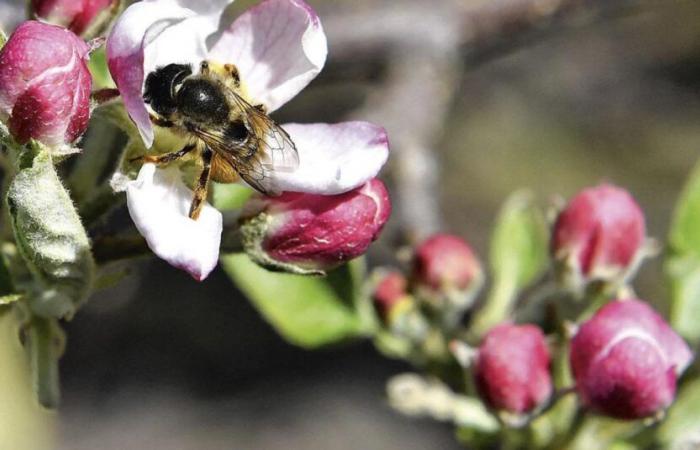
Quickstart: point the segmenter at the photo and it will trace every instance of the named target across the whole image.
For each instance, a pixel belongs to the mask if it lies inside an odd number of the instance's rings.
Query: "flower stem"
[[[516,297],[517,287],[517,282],[516,277],[507,277],[497,281],[488,298],[484,305],[477,313],[471,327],[471,331],[474,337],[480,337],[492,327],[505,319],[509,314],[512,306]]]
[[[59,373],[58,360],[62,351],[63,339],[57,324],[50,319],[35,317],[29,326],[29,351],[34,387],[40,404],[51,409],[57,407],[60,401]]]

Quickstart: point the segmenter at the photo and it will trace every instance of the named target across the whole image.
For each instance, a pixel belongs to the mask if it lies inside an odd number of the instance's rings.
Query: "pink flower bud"
[[[600,413],[622,419],[635,419],[653,415],[669,406],[674,398],[677,378],[691,362],[692,355],[687,345],[653,309],[641,300],[615,300],[602,308],[588,321],[581,326],[571,343],[570,361],[578,392],[584,404]]]
[[[403,300],[407,298],[407,280],[399,271],[391,271],[383,275],[375,288],[372,296],[376,310],[381,318],[386,322],[391,313],[398,304]]]
[[[416,250],[413,271],[414,280],[420,285],[436,290],[450,289],[467,290],[478,280],[482,278],[482,269],[479,261],[467,243],[459,237],[446,234],[436,234],[421,243]]]
[[[326,271],[365,253],[370,243],[376,239],[390,215],[391,206],[387,190],[381,181],[373,179],[359,187],[343,194],[328,196],[287,192],[278,197],[256,198],[249,203],[246,214],[249,218],[242,228],[246,250],[251,257],[261,264],[285,270],[304,273]],[[251,217],[251,211],[256,215]]]
[[[581,282],[597,279],[608,280],[624,276],[632,266],[645,238],[645,225],[643,213],[635,201],[627,191],[611,185],[604,184],[597,187],[585,189],[572,199],[567,206],[559,215],[554,227],[551,250],[561,270],[574,272],[562,274]]]
[[[552,392],[552,384],[549,372],[550,356],[543,332],[535,325],[517,325],[506,323],[492,328],[486,335],[478,350],[474,368],[474,375],[478,391],[482,399],[492,408],[513,413],[527,413],[547,401]]]
[[[32,0],[32,7],[36,16],[44,20],[67,28],[77,34],[82,33],[99,18],[100,13],[108,11],[117,4],[117,0]]]
[[[34,21],[27,21],[18,27],[0,52],[0,119],[7,123],[10,131],[18,142],[23,143],[33,138],[52,146],[73,142],[86,130],[89,117],[89,102],[91,87],[91,76],[85,62],[89,52],[88,45],[68,30]]]

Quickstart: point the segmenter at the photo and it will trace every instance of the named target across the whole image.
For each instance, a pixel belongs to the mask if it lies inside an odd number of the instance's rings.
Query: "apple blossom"
[[[327,54],[327,43],[319,18],[310,6],[301,0],[265,0],[245,12],[228,27],[219,28],[222,16],[231,0],[210,0],[202,2],[192,2],[165,0],[146,0],[130,5],[117,20],[107,41],[108,66],[129,114],[148,148],[154,143],[154,131],[143,96],[144,78],[156,69],[173,63],[190,65],[195,72],[204,59],[215,64],[234,64],[239,72],[243,94],[250,103],[263,105],[268,113],[275,111],[301,91],[322,70]],[[336,124],[282,124],[298,150],[300,165],[295,171],[274,171],[270,183],[275,192],[301,192],[318,195],[336,195],[350,191],[364,184],[378,173],[388,156],[388,142],[383,128],[364,122],[349,122]],[[152,249],[166,247],[177,251],[166,254],[155,253],[175,266],[190,267],[184,261],[191,258],[185,244],[187,237],[168,232],[169,223],[145,208],[131,208],[141,202],[139,195],[150,195],[144,190],[126,189],[131,214]],[[192,232],[209,238],[208,249],[220,239],[221,230],[201,229],[199,221],[193,221]],[[182,196],[191,199],[191,193],[182,191]],[[182,221],[190,220],[184,215]]]
[[[91,49],[85,42],[68,30],[36,21],[26,21],[17,28],[0,52],[0,119],[7,124],[10,132],[18,142],[25,143],[31,139],[36,139],[49,146],[60,147],[71,143],[83,134],[87,127],[90,113],[91,75],[85,63]]]
[[[492,328],[485,336],[478,350],[474,365],[474,375],[478,392],[482,399],[492,408],[518,414],[530,412],[548,400],[552,393],[552,383],[549,371],[550,363],[550,355],[543,332],[534,325],[517,325],[505,323]]]
[[[300,273],[319,273],[333,268],[364,253],[372,241],[376,239],[391,213],[391,206],[386,188],[381,181],[374,179],[349,192],[330,196],[299,193],[286,193],[278,197],[256,197],[246,206],[245,221],[242,227],[245,248],[249,255],[262,265]]]
[[[35,15],[39,18],[48,22],[65,27],[77,34],[81,34],[87,30],[92,26],[99,26],[101,21],[101,15],[108,16],[108,12],[118,4],[118,0],[32,0],[31,4]]]
[[[635,419],[651,416],[665,409],[672,403],[675,393],[677,379],[690,363],[692,355],[687,345],[662,318],[647,303],[634,299],[613,301],[602,308],[589,320],[581,326],[571,343],[570,361],[578,392],[584,404],[596,412],[622,419]]]
[[[634,267],[639,258],[645,238],[645,225],[643,213],[635,201],[626,190],[607,184],[603,184],[596,187],[583,190],[571,200],[565,209],[558,215],[552,235],[551,250],[562,279],[571,279],[576,286],[592,280],[611,281],[624,278]]]

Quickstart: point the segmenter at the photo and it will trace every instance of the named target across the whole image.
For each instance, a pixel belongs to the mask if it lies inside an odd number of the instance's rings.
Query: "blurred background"
[[[514,189],[531,188],[545,205],[585,187],[605,180],[628,188],[645,210],[651,236],[665,238],[673,205],[700,152],[700,5],[693,0],[618,1],[570,0],[444,0],[431,2],[402,0],[309,1],[316,8],[329,39],[329,61],[322,75],[275,117],[281,122],[328,122],[357,118],[368,119],[387,126],[392,144],[390,162],[384,173],[396,208],[387,230],[370,254],[370,265],[391,264],[397,246],[414,241],[438,229],[464,236],[486,260],[491,225],[501,203]],[[14,423],[24,424],[12,430],[26,434],[27,448],[90,449],[262,449],[266,450],[423,449],[458,449],[450,426],[404,418],[391,411],[383,397],[387,377],[411,369],[380,356],[369,343],[356,343],[311,353],[289,346],[267,325],[220,269],[202,284],[156,259],[138,262],[127,280],[114,289],[97,293],[66,328],[70,340],[62,364],[63,403],[57,415],[37,415],[19,404],[22,390],[2,380],[19,374],[0,375],[0,389],[18,398],[0,407],[0,435]],[[665,295],[659,263],[646,263],[639,279],[639,294],[663,308]],[[24,16],[24,1],[0,0],[0,21],[7,32]],[[33,433],[49,421],[55,428],[56,445]],[[0,361],[17,356],[5,340]],[[235,8],[241,10],[253,2],[242,1]]]

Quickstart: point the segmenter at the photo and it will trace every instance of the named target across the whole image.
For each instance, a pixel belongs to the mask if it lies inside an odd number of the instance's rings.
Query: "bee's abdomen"
[[[192,79],[186,81],[178,92],[177,97],[178,108],[181,114],[190,119],[199,123],[211,125],[224,124],[228,121],[229,109],[225,95],[222,91],[219,86],[212,82],[202,79]]]

